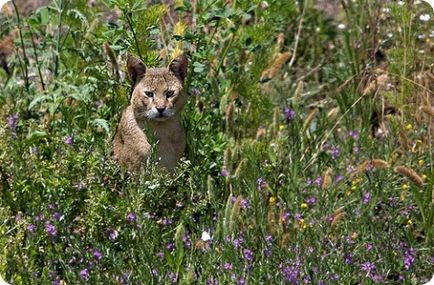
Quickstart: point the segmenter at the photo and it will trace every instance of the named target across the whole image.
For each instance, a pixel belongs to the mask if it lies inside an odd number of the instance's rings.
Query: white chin
[[[152,120],[159,121],[164,121],[168,119],[174,115],[174,111],[172,110],[165,110],[162,114],[157,111],[151,110],[147,112],[147,117]]]

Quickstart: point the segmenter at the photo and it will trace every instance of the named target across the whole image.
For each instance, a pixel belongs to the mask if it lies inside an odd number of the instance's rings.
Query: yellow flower
[[[279,128],[281,131],[285,128],[285,125],[280,125]]]
[[[308,204],[306,203],[301,203],[301,205],[300,205],[302,209],[307,208],[308,208]]]
[[[409,184],[406,183],[402,185],[402,189],[405,190],[409,189]]]
[[[306,229],[307,225],[304,219],[300,219],[299,224],[301,229],[304,229],[302,230]]]
[[[178,21],[174,28],[174,35],[183,36],[185,33],[185,31],[187,27],[182,21]]]
[[[363,181],[363,178],[358,178],[352,181],[352,185],[356,185]]]
[[[407,192],[405,189],[400,195],[400,200],[403,201],[405,200],[407,193]]]
[[[413,128],[412,124],[407,124],[406,127],[407,130],[411,130]]]
[[[270,205],[274,205],[276,202],[276,197],[272,196],[269,198],[269,203]]]
[[[357,190],[357,186],[355,185],[351,187],[351,190]]]
[[[412,219],[410,219],[407,221],[407,225],[412,225],[413,223]]]
[[[422,159],[421,158],[418,162],[418,164],[421,168],[425,163],[426,162]]]

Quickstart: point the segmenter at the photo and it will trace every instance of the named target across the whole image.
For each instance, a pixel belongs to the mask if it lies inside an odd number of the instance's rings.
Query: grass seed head
[[[424,186],[424,180],[417,172],[410,168],[403,166],[398,166],[394,168],[394,171],[399,174],[406,177],[416,184],[417,185],[421,187]]]

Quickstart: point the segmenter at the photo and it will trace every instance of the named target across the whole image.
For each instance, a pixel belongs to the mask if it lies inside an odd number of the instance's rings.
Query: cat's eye
[[[152,98],[154,97],[154,92],[150,91],[146,91],[144,92],[147,97]]]
[[[174,91],[172,90],[167,90],[165,93],[166,98],[169,98],[173,96],[174,95]]]

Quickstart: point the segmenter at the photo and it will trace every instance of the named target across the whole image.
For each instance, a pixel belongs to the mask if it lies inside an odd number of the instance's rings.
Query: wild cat
[[[185,55],[180,55],[171,61],[167,68],[147,68],[143,62],[136,58],[130,56],[127,63],[129,75],[134,87],[129,106],[123,111],[121,119],[117,126],[113,141],[114,158],[122,165],[127,167],[129,171],[136,172],[140,170],[144,162],[149,156],[152,147],[143,130],[147,128],[153,133],[156,141],[156,154],[160,165],[170,170],[174,169],[183,155],[186,144],[185,131],[181,122],[181,113],[185,104],[186,96],[183,85],[187,74],[188,59]]]

